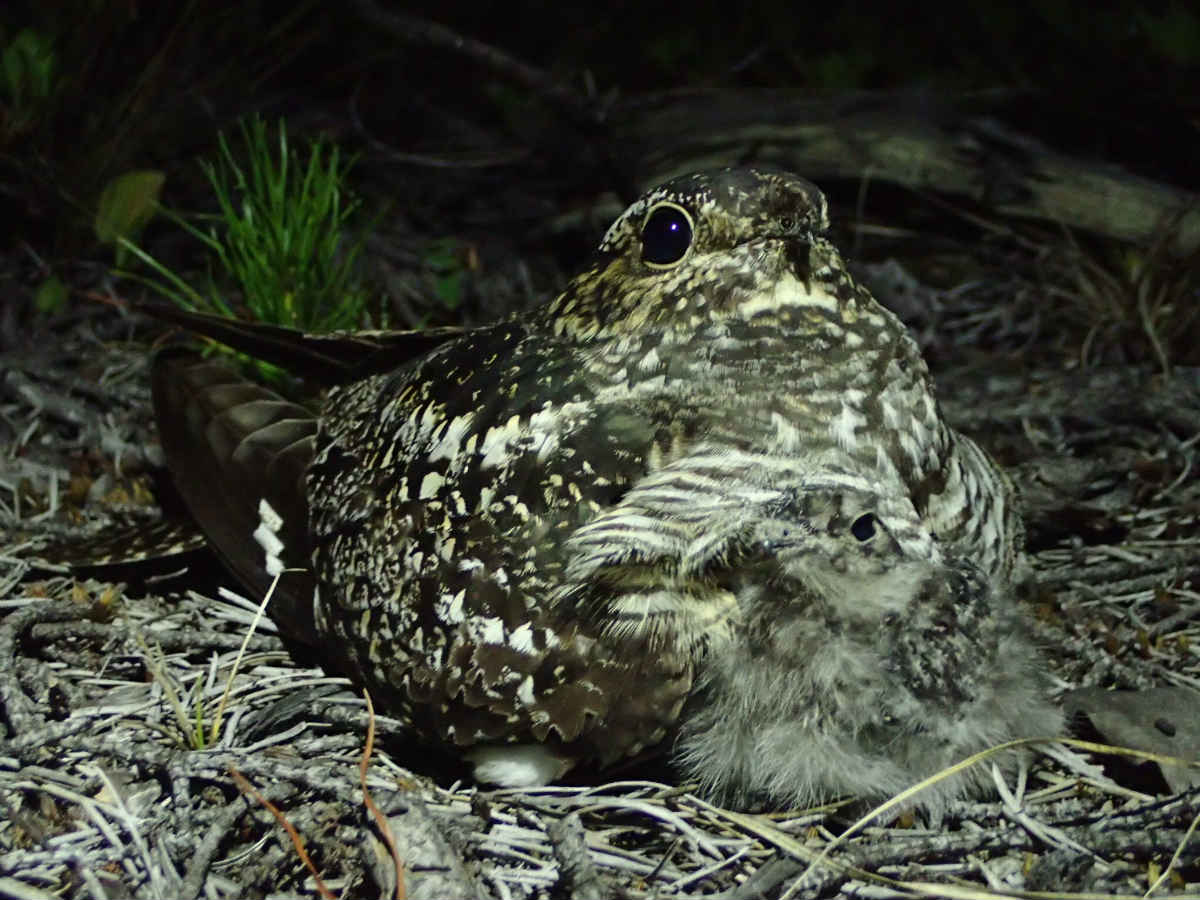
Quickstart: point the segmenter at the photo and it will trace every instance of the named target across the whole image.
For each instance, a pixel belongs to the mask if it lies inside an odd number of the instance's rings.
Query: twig
[[[559,890],[572,900],[602,900],[606,895],[595,865],[590,856],[581,819],[577,812],[572,812],[561,818],[547,822],[546,829],[554,855],[559,867]]]
[[[365,20],[408,43],[421,44],[443,49],[474,60],[495,73],[519,84],[551,103],[567,115],[578,125],[594,128],[599,123],[599,116],[584,103],[576,93],[561,85],[541,70],[521,61],[493,46],[460,34],[442,25],[410,15],[385,10],[372,0],[353,0],[354,5]]]
[[[374,802],[367,784],[367,775],[374,743],[375,731],[375,721],[373,704],[369,693],[365,688],[363,692],[368,714],[368,724],[366,740],[359,766],[359,776],[363,799],[383,837],[392,858],[396,880],[395,895],[398,900],[403,900],[406,895],[404,869],[390,824]]]
[[[313,876],[318,890],[324,900],[338,900],[327,887],[305,849],[304,842],[300,835],[279,809],[254,788],[252,784],[234,767],[230,766],[228,770],[240,790],[244,793],[252,797],[268,810],[280,825],[288,833],[297,854]]]

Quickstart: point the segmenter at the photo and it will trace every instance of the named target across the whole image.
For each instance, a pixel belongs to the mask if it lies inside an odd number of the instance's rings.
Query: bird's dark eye
[[[855,519],[850,528],[851,532],[856,539],[861,542],[865,542],[874,536],[876,532],[876,522],[875,518],[872,514],[866,513]]]
[[[692,224],[688,216],[681,208],[671,205],[661,205],[652,210],[646,219],[641,232],[642,248],[642,261],[656,265],[671,265],[681,260],[689,248],[693,234]]]

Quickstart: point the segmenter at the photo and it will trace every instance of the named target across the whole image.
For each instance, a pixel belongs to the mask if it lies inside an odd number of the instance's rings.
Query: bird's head
[[[816,185],[784,171],[748,168],[728,168],[678,177],[642,195],[609,228],[593,261],[548,308],[558,334],[583,340],[675,328],[693,330],[708,323],[738,319],[764,325],[786,324],[814,315],[850,317],[864,299],[850,280],[835,249],[821,236],[829,225],[827,201]]]

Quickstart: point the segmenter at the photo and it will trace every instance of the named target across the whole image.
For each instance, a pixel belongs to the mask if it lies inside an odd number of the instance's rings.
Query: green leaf
[[[456,270],[435,277],[435,292],[438,298],[447,310],[455,310],[461,303],[463,298],[465,275],[462,270]]]
[[[466,284],[466,269],[463,259],[464,255],[463,244],[454,237],[434,239],[428,246],[425,255],[425,262],[432,271],[434,278],[434,293],[445,309],[453,311],[462,303]]]
[[[69,294],[67,287],[55,274],[43,281],[36,291],[34,300],[36,309],[45,314],[53,314],[61,311],[65,304]]]
[[[1152,50],[1177,65],[1183,66],[1192,65],[1200,60],[1200,15],[1189,8],[1190,4],[1170,3],[1166,9],[1154,13],[1137,9],[1135,20],[1141,27]]]
[[[26,107],[48,98],[54,89],[56,62],[52,40],[27,27],[17,34],[0,55],[0,69],[3,73],[3,84],[13,104],[18,107]]]
[[[117,246],[117,264],[121,265],[124,259],[122,239],[135,240],[157,210],[161,191],[166,176],[160,170],[141,170],[124,173],[110,180],[100,195],[94,225],[96,236],[101,243]]]

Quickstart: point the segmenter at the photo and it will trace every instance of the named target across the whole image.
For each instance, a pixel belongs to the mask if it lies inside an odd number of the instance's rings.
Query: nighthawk
[[[887,796],[996,741],[1060,731],[1012,586],[1022,575],[1022,530],[1009,481],[978,446],[943,422],[927,367],[902,323],[853,281],[827,238],[827,202],[816,186],[789,173],[726,168],[677,178],[643,195],[611,225],[590,265],[542,309],[464,331],[324,339],[343,350],[339,381],[315,414],[209,360],[170,350],[154,363],[154,402],[167,463],[193,515],[236,576],[260,597],[279,576],[271,609],[282,628],[317,645],[332,668],[357,678],[382,706],[432,743],[455,749],[473,763],[480,781],[514,785],[544,784],[582,761],[606,767],[655,747],[671,753],[683,773],[729,804],[792,805],[837,794]],[[263,328],[255,346],[276,358],[321,357],[322,341]],[[977,788],[969,773],[951,779],[925,795],[932,803]],[[237,343],[238,327],[185,316],[188,323]]]

